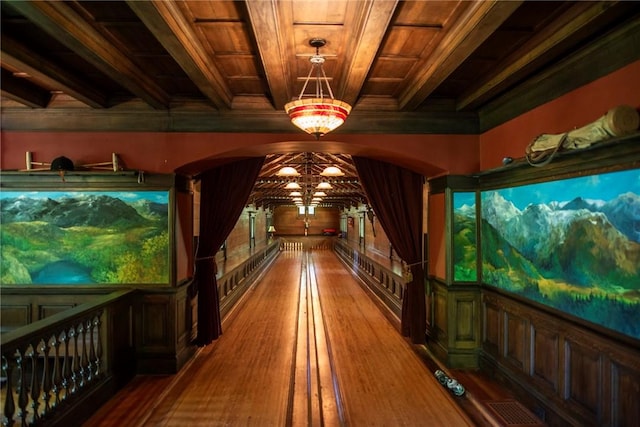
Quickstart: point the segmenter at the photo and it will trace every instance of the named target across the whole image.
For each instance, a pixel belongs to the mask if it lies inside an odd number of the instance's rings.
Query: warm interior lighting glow
[[[351,106],[343,101],[334,98],[328,79],[322,67],[325,60],[319,53],[319,48],[325,45],[325,39],[310,39],[309,44],[316,49],[316,53],[310,59],[312,66],[297,100],[291,101],[285,105],[285,110],[291,119],[292,123],[304,131],[313,135],[318,139],[322,136],[342,125],[351,111]],[[315,93],[305,96],[305,91],[310,80],[315,69]],[[324,97],[323,80],[328,92],[329,97]]]
[[[290,193],[290,196],[293,197],[298,197],[302,196],[302,193],[298,191],[294,191]]]
[[[268,228],[268,232],[271,233],[275,233],[276,231],[275,227],[272,225],[271,224]]]
[[[276,174],[278,176],[298,176],[300,175],[295,168],[289,166],[285,166],[280,169]]]
[[[324,192],[320,191],[316,191],[313,195],[315,197],[325,197],[327,194]]]
[[[320,182],[316,187],[316,189],[323,190],[327,189],[331,189],[333,188],[331,184],[327,182]]]
[[[330,167],[325,168],[321,174],[323,176],[344,176],[344,174],[338,167],[332,166],[328,166]]]
[[[288,182],[290,183],[286,184],[285,189],[301,189],[301,186],[296,182]]]

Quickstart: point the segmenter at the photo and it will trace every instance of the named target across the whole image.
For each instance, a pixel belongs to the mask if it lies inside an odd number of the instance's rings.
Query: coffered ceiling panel
[[[95,126],[101,130],[126,131],[131,129],[153,131],[298,133],[284,111],[284,105],[297,97],[310,69],[309,58],[315,53],[308,40],[323,37],[327,44],[320,49],[334,96],[354,106],[349,118],[335,133],[477,133],[575,88],[575,82],[588,82],[640,58],[637,36],[640,32],[640,1],[517,1],[341,0],[321,1],[295,0],[223,1],[219,0],[39,1],[3,0],[0,4],[1,121],[3,130],[91,131]],[[331,161],[349,161],[332,153]],[[358,193],[343,200],[358,200]],[[314,163],[323,153],[313,153]],[[281,159],[268,159],[275,166]]]
[[[229,129],[241,129],[246,109],[262,115],[263,131],[291,131],[283,105],[297,97],[310,68],[309,58],[315,51],[309,44],[310,38],[324,38],[327,44],[319,50],[335,96],[353,105],[352,115],[367,124],[366,115],[375,110],[386,111],[403,128],[422,129],[420,122],[405,126],[416,110],[450,116],[450,132],[456,132],[456,123],[468,122],[469,113],[479,114],[526,80],[538,76],[573,53],[622,28],[637,25],[640,9],[638,2],[613,1],[581,2],[343,0],[321,1],[295,0],[227,1],[215,0],[115,1],[38,1],[6,0],[1,3],[1,45],[3,126],[10,128],[25,126],[11,118],[20,116],[20,106],[29,110],[34,120],[42,120],[37,129],[46,129],[49,110],[62,107],[55,99],[65,97],[64,107],[84,108],[108,115],[111,108],[135,101],[136,108],[146,105],[150,111],[171,112],[173,107],[192,103],[192,111],[213,109],[225,114]],[[51,123],[52,128],[74,130],[85,125],[70,119]],[[125,129],[129,118],[123,113],[122,120],[109,120],[115,131]],[[356,124],[344,128],[350,132],[359,132]],[[467,113],[456,121],[456,113]]]

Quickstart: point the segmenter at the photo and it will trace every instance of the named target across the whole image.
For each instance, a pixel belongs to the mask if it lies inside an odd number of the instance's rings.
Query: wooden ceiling
[[[1,46],[3,129],[30,127],[42,130],[149,130],[295,132],[282,107],[298,95],[310,68],[310,38],[324,38],[328,42],[321,50],[335,97],[354,105],[353,114],[338,132],[478,133],[478,112],[527,79],[537,75],[607,33],[638,18],[638,2],[491,1],[299,0],[221,1],[217,0],[109,1],[1,1]],[[76,115],[50,114],[71,108]]]
[[[3,0],[1,4],[1,100],[3,130],[247,132],[302,133],[290,123],[283,106],[298,96],[310,68],[310,38],[324,38],[327,43],[319,52],[326,58],[324,68],[336,97],[353,105],[352,114],[336,133],[443,133],[476,134],[519,113],[516,108],[531,108],[535,102],[523,87],[538,87],[578,52],[588,58],[588,47],[622,32],[639,33],[640,2],[619,1],[510,1],[283,0],[235,1],[204,0],[122,1],[42,1]],[[308,154],[271,155],[260,179],[269,180],[276,165]],[[348,156],[313,153],[315,159],[347,165]],[[623,60],[628,62],[640,55],[628,52]],[[562,78],[562,90],[566,90],[572,79]],[[607,73],[607,66],[597,66],[593,72]],[[344,199],[356,201],[362,193],[354,193]]]
[[[262,206],[271,208],[281,205],[294,205],[292,192],[296,191],[300,193],[304,203],[308,205],[316,192],[326,193],[317,204],[320,207],[332,207],[342,209],[359,206],[367,203],[367,199],[359,180],[355,167],[349,155],[324,153],[305,152],[268,155],[249,200],[258,207]],[[286,166],[294,167],[300,176],[280,176],[279,171]],[[328,167],[337,167],[343,175],[337,176],[323,176],[323,172]],[[301,188],[297,190],[284,188],[289,182],[296,182]],[[316,187],[322,182],[327,182],[332,188],[323,190]]]

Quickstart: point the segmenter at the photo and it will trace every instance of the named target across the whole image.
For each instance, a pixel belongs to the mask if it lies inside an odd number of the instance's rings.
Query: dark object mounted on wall
[[[54,159],[51,163],[51,171],[58,171],[59,175],[64,183],[65,181],[64,175],[66,171],[74,171],[74,165],[73,161],[68,158],[64,156],[61,156]]]
[[[64,156],[61,156],[54,159],[51,163],[50,167],[52,171],[74,171],[74,165],[73,161],[68,158]]]

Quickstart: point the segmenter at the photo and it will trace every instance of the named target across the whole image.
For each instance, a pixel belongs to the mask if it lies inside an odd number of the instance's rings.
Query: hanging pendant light
[[[338,167],[332,166],[328,166],[330,167],[326,167],[320,175],[323,176],[329,176],[333,177],[340,176],[344,176],[344,174]]]
[[[288,190],[294,189],[292,190],[297,190],[301,189],[301,186],[296,182],[290,182],[285,185],[285,189],[290,189]]]
[[[304,131],[318,138],[342,125],[351,111],[351,105],[334,98],[328,79],[322,67],[325,60],[319,53],[319,48],[326,44],[325,39],[315,38],[309,41],[310,45],[316,49],[316,53],[310,59],[312,66],[298,99],[285,104],[285,110],[291,119],[292,123]],[[316,73],[315,80],[316,85],[314,95],[305,95],[305,91],[315,69]],[[328,91],[329,98],[325,97],[323,87],[323,79]]]
[[[300,175],[295,168],[289,166],[285,166],[280,169],[276,174],[276,176],[298,176]]]
[[[331,189],[333,188],[331,184],[329,182],[323,181],[316,186],[316,189],[321,190]]]

